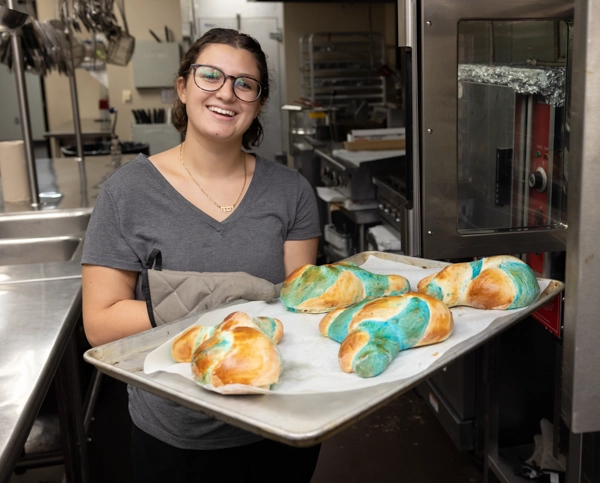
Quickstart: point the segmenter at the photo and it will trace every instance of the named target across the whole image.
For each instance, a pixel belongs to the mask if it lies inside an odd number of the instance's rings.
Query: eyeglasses
[[[205,91],[210,92],[214,92],[220,89],[225,83],[227,79],[232,79],[233,94],[239,99],[245,102],[253,102],[259,99],[262,90],[262,86],[256,79],[246,76],[236,76],[227,75],[219,69],[212,66],[200,64],[192,64],[193,76],[196,86]]]

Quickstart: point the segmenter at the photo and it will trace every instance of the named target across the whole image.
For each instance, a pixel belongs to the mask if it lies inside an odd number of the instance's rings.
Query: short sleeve
[[[82,264],[97,265],[124,270],[137,271],[141,270],[141,261],[129,244],[123,231],[117,207],[108,189],[102,188],[96,201],[85,236],[82,260]]]
[[[315,194],[313,189],[306,178],[298,173],[298,186],[295,217],[293,224],[287,234],[287,240],[302,240],[319,237],[321,234],[318,209]]]

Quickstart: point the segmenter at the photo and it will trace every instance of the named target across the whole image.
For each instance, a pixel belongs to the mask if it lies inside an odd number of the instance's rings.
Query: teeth
[[[231,117],[232,117],[236,114],[232,111],[228,110],[226,110],[216,107],[212,106],[207,109],[220,114],[227,115]]]

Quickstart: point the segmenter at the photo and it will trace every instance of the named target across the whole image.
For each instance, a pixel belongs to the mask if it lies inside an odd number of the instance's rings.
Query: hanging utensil
[[[115,65],[126,66],[130,61],[134,51],[135,45],[135,38],[129,34],[128,26],[125,13],[124,0],[117,0],[117,4],[123,24],[124,29],[119,31],[118,34],[109,39],[109,43],[107,49],[107,62]]]
[[[9,7],[0,6],[0,32],[3,32],[17,29],[24,25],[27,20],[28,16],[27,14],[8,8]]]

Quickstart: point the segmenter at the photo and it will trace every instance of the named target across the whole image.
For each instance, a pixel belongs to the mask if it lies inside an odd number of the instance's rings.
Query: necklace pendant
[[[225,213],[228,213],[233,211],[234,207],[234,205],[229,205],[231,206],[219,206],[221,210]]]

